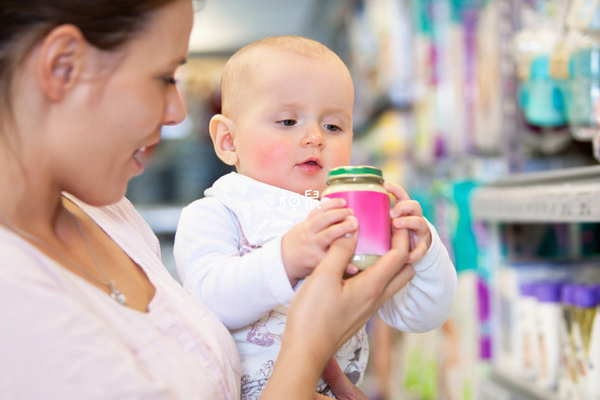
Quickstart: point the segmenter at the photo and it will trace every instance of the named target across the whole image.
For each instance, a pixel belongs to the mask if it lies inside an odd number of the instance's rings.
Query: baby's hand
[[[306,220],[292,227],[282,238],[282,257],[285,268],[292,287],[301,279],[309,275],[316,266],[323,258],[332,242],[341,237],[356,230],[359,227],[351,209],[345,208],[346,202],[342,199],[331,199],[320,203],[320,208],[316,208],[309,213]],[[351,269],[347,272],[352,273]]]
[[[392,219],[392,236],[400,233],[398,232],[405,229],[409,230],[410,238],[410,252],[408,262],[412,263],[418,260],[424,256],[430,247],[432,240],[431,232],[422,212],[422,208],[418,202],[410,198],[404,189],[397,185],[386,183],[385,186],[386,190],[396,197],[397,201],[390,211]]]

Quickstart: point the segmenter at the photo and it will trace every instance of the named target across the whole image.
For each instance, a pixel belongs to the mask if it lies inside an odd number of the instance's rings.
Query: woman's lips
[[[154,151],[155,145],[149,145],[147,146],[143,146],[139,148],[134,152],[133,157],[137,165],[140,170],[140,172],[143,171],[145,165],[148,165],[152,158]]]

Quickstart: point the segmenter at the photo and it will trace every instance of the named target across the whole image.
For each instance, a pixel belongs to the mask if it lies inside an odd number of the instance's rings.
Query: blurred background
[[[386,180],[402,185],[418,201],[448,247],[459,275],[459,287],[452,316],[439,330],[422,334],[405,334],[388,329],[375,319],[371,322],[372,354],[368,375],[361,387],[373,399],[600,399],[600,323],[593,321],[599,301],[600,171],[598,164],[600,134],[594,111],[600,92],[600,1],[589,0],[204,0],[197,13],[188,62],[180,72],[180,85],[189,113],[183,124],[163,129],[163,142],[153,150],[152,161],[145,173],[131,181],[128,194],[162,241],[164,263],[173,271],[172,241],[181,208],[199,197],[218,177],[232,170],[216,158],[208,132],[208,121],[220,108],[219,82],[221,69],[228,57],[245,44],[266,36],[294,33],[316,39],[334,50],[349,66],[356,86],[353,164],[371,164],[382,168]],[[577,302],[566,294],[578,292]],[[575,325],[576,336],[569,335]]]

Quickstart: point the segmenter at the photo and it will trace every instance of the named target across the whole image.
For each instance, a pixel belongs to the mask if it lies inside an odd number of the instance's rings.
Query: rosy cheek
[[[264,142],[264,141],[255,147],[255,154],[254,158],[257,165],[266,170],[270,170],[283,165],[283,163],[293,163],[294,161],[293,155],[294,151],[289,144],[284,141],[276,141]]]

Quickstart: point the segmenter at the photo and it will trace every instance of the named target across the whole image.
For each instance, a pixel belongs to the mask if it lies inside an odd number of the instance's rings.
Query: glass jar
[[[389,194],[383,186],[384,179],[380,169],[370,166],[343,166],[332,169],[328,174],[327,188],[323,193],[322,197],[331,198],[342,198],[346,200],[347,206],[352,209],[359,225],[358,240],[352,263],[362,270],[372,265],[381,256],[390,250],[391,234],[390,200]]]

